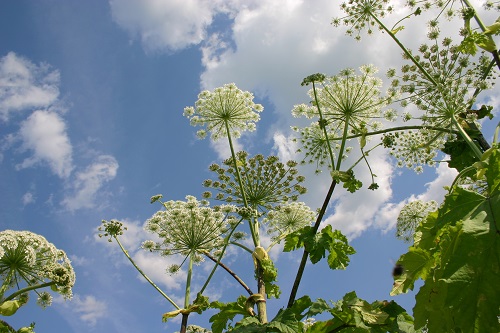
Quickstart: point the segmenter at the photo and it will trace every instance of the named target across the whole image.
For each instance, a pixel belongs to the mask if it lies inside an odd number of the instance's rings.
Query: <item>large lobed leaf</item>
[[[309,253],[309,257],[312,263],[315,264],[327,256],[327,260],[328,264],[331,269],[345,269],[348,265],[350,260],[348,256],[356,253],[355,250],[349,245],[346,237],[338,230],[332,230],[332,225],[328,225],[315,235],[312,227],[308,226],[298,230],[288,235],[285,240],[284,252],[288,252],[303,247]]]
[[[430,214],[417,230],[414,246],[397,261],[404,267],[404,273],[396,279],[391,294],[397,294],[412,289],[415,281],[420,278],[424,280],[424,284],[416,296],[416,305],[414,309],[415,325],[418,329],[426,326],[430,332],[500,332],[499,316],[500,310],[500,151],[491,150],[487,162],[486,179],[488,186],[484,194],[457,187],[446,197],[444,202],[437,212]]]

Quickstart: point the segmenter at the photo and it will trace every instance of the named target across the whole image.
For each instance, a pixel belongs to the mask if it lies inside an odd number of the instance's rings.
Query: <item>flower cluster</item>
[[[233,82],[217,88],[213,91],[204,91],[200,93],[194,107],[185,107],[184,114],[190,121],[191,125],[196,126],[206,126],[206,128],[197,132],[198,137],[205,138],[209,131],[213,140],[217,140],[221,138],[230,136],[236,138],[240,137],[242,131],[254,131],[256,128],[256,123],[260,118],[259,113],[263,111],[262,105],[253,103],[253,96],[250,92],[239,90]]]
[[[435,166],[436,164],[435,158],[436,158],[438,150],[443,148],[445,142],[445,138],[441,133],[424,129],[413,131],[399,132],[391,134],[386,134],[384,140],[388,141],[389,138],[391,142],[390,149],[390,154],[396,158],[398,167],[406,167],[413,170],[417,173],[423,172],[423,166]]]
[[[234,212],[236,208],[230,205],[223,205],[210,208],[205,200],[199,201],[194,196],[186,196],[186,201],[168,201],[163,204],[165,210],[158,211],[151,218],[146,221],[145,229],[150,232],[158,235],[161,241],[157,242],[151,241],[145,241],[142,246],[145,250],[157,251],[164,255],[180,254],[184,256],[191,255],[196,262],[200,262],[204,259],[201,255],[205,252],[210,252],[219,248],[223,245],[223,235],[227,230],[228,225],[234,223],[234,217],[230,213]]]
[[[342,24],[349,27],[346,33],[351,36],[354,36],[357,41],[361,39],[360,33],[366,28],[368,34],[373,34],[373,28],[377,28],[381,29],[378,19],[384,17],[393,11],[393,7],[389,4],[390,0],[350,0],[341,4],[341,8],[346,14],[346,16],[339,18],[334,18],[331,25],[338,26]]]
[[[385,96],[381,95],[382,80],[374,76],[377,72],[376,66],[366,65],[359,68],[361,75],[356,75],[354,69],[345,69],[335,76],[325,77],[319,88],[311,89],[308,93],[313,102],[312,107],[304,104],[296,105],[292,111],[294,117],[304,116],[310,119],[315,118],[319,119],[306,128],[291,127],[300,134],[300,141],[305,151],[307,163],[316,162],[318,166],[324,165],[330,156],[329,149],[336,150],[341,146],[337,144],[333,144],[332,140],[339,142],[346,135],[363,135],[369,130],[378,130],[381,126],[380,120],[384,118],[389,121],[394,120],[394,111],[381,112],[383,108],[393,101],[398,95],[398,90],[391,87]]]
[[[426,202],[419,200],[415,200],[405,205],[401,211],[397,219],[397,226],[396,237],[407,242],[412,241],[415,230],[418,226],[427,216],[431,212],[436,210],[438,206],[436,201],[432,200],[433,201]]]
[[[0,275],[3,281],[1,290],[0,299],[5,299],[4,294],[9,288],[16,287],[21,290],[24,288],[32,288],[38,286],[43,287],[48,285],[52,285],[52,290],[60,294],[67,299],[72,298],[72,288],[75,282],[75,274],[70,262],[65,252],[56,248],[53,244],[47,241],[43,236],[27,231],[21,231],[5,230],[0,233]],[[51,304],[52,297],[46,292],[38,292],[38,304],[44,307]]]
[[[420,64],[420,68],[415,64],[402,66],[401,75],[397,76],[394,69],[388,70],[388,77],[392,78],[392,87],[401,86],[401,91],[409,96],[402,101],[402,106],[406,107],[410,102],[415,105],[425,114],[421,117],[424,126],[432,126],[453,129],[453,119],[458,117],[467,118],[473,117],[474,113],[468,113],[479,93],[483,90],[490,88],[489,78],[483,76],[487,71],[488,62],[481,58],[477,64],[470,61],[469,56],[462,54],[457,46],[452,45],[451,39],[445,38],[440,46],[436,41],[433,45],[422,44],[419,49],[420,54],[413,57]]]
[[[112,238],[115,237],[123,235],[124,230],[127,230],[127,227],[124,227],[122,222],[115,220],[106,221],[108,220],[102,220],[102,224],[98,229],[98,231],[103,232],[98,234],[99,237],[108,237],[108,241],[112,243]]]
[[[276,209],[269,212],[264,221],[268,225],[267,234],[275,234],[277,239],[282,238],[282,237],[303,227],[311,225],[315,219],[316,213],[311,210],[304,202],[294,202],[289,204],[277,207]]]
[[[421,10],[428,10],[432,8],[436,8],[439,9],[439,16],[444,15],[446,19],[450,19],[458,13],[464,10],[464,6],[462,1],[452,0],[408,0],[406,5],[411,8],[418,8]]]
[[[305,193],[306,189],[300,185],[306,179],[298,174],[296,167],[297,163],[293,161],[289,161],[285,164],[281,163],[276,155],[265,158],[260,154],[248,159],[248,153],[241,151],[236,154],[236,164],[238,168],[244,193],[248,206],[262,212],[269,210],[274,206],[297,200],[299,195]],[[205,180],[203,184],[206,187],[210,187],[215,189],[219,192],[215,197],[215,199],[228,202],[233,202],[240,206],[244,204],[244,200],[238,180],[234,160],[231,158],[224,161],[222,166],[215,164],[210,165],[210,170],[218,174],[218,180]],[[204,197],[211,197],[211,192],[204,192]]]

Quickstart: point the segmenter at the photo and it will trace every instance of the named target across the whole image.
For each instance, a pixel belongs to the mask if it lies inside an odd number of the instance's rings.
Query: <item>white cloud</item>
[[[61,178],[67,178],[71,173],[73,168],[72,161],[72,147],[66,131],[66,125],[63,119],[55,112],[38,110],[34,112],[22,123],[17,137],[22,141],[22,149],[32,151],[33,155],[16,166],[19,168],[24,168],[31,167],[40,163],[47,163],[53,172]]]
[[[95,296],[91,295],[80,296],[79,294],[75,294],[70,302],[66,301],[61,297],[54,298],[54,302],[60,304],[66,308],[70,308],[73,312],[79,316],[79,318],[90,326],[95,326],[98,319],[103,318],[107,316],[108,308],[106,302],[97,299]]]
[[[287,137],[283,134],[278,131],[274,133],[273,139],[274,143],[273,150],[277,151],[276,152],[278,157],[283,161],[296,160],[297,158],[297,154],[296,152],[298,148],[297,143],[293,142],[291,136]]]
[[[335,190],[334,195],[335,201],[332,214],[325,219],[322,225],[331,224],[333,228],[341,230],[348,238],[352,239],[357,237],[368,228],[374,224],[374,216],[392,196],[391,179],[393,171],[393,167],[389,161],[385,152],[377,155],[370,155],[369,159],[371,168],[376,171],[377,176],[375,180],[380,187],[373,191],[366,188],[371,182],[371,178],[369,172],[365,169],[366,167],[355,168],[357,178],[363,182],[363,188],[353,194],[341,189],[342,184],[338,184]]]
[[[49,106],[56,102],[59,95],[58,84],[59,86],[60,76],[58,70],[51,70],[50,66],[43,63],[37,66],[28,60],[18,56],[15,53],[11,52],[0,59],[0,120],[7,121],[11,113],[34,108],[44,108]]]
[[[118,163],[114,157],[109,155],[101,155],[96,158],[97,159],[84,170],[76,173],[75,178],[71,185],[73,192],[73,194],[67,197],[62,201],[62,205],[68,210],[73,211],[84,208],[96,208],[96,197],[105,183],[110,181],[115,178],[119,166]]]
[[[189,0],[175,0],[171,1],[151,0],[136,1],[134,0],[111,0],[110,3],[112,15],[115,22],[130,33],[134,39],[138,37],[147,51],[175,51],[193,45],[200,43],[206,36],[206,29],[212,22],[214,16],[217,12],[217,1]]]

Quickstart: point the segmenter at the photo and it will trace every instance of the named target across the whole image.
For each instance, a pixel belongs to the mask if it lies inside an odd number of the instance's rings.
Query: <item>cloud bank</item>
[[[117,173],[118,163],[114,157],[109,155],[98,155],[90,165],[85,166],[75,163],[73,144],[71,143],[68,125],[64,117],[65,110],[59,98],[60,73],[44,63],[36,64],[25,58],[11,52],[0,59],[0,121],[19,127],[16,132],[7,134],[0,138],[0,152],[13,148],[14,154],[29,155],[15,166],[17,170],[40,167],[48,167],[52,174],[61,179],[68,192],[61,202],[63,208],[72,211],[97,207],[98,195],[103,186],[115,178]],[[24,204],[32,203],[33,197],[24,195],[23,200]],[[29,114],[26,119],[24,114]]]

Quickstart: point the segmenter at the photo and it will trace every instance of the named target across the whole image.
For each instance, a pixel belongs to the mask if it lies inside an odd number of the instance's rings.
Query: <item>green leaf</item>
[[[349,245],[346,237],[338,230],[332,231],[332,225],[328,225],[319,232],[314,243],[309,248],[306,244],[306,249],[309,253],[311,262],[314,264],[326,256],[326,252],[330,252],[327,259],[330,269],[345,269],[350,262],[348,255],[354,254],[355,250]]]
[[[228,328],[228,322],[233,320],[236,315],[242,315],[246,317],[249,316],[249,312],[247,310],[245,305],[247,298],[243,295],[238,298],[236,302],[224,303],[216,301],[211,303],[210,306],[212,308],[219,309],[219,312],[211,317],[208,321],[213,324],[211,326],[213,333],[221,333],[223,330]]]
[[[404,273],[395,280],[392,291],[390,293],[391,296],[406,292],[413,289],[415,281],[421,278],[424,279],[428,276],[429,270],[433,267],[434,261],[430,253],[424,249],[418,248],[410,247],[409,252],[403,255],[397,262],[404,268]]]
[[[304,247],[306,243],[310,246],[314,243],[314,237],[315,237],[313,228],[311,226],[307,226],[289,234],[285,237],[284,252],[288,252]]]
[[[299,323],[293,311],[289,309],[280,310],[276,316],[267,326],[267,327],[271,329],[270,332],[293,333],[299,332]]]
[[[414,310],[416,328],[426,327],[431,332],[500,332],[499,318],[500,313],[500,250],[500,152],[496,149],[486,152],[484,162],[487,190],[481,193],[455,186],[436,213],[431,213],[423,223],[418,227],[414,247],[397,262],[410,267],[405,267],[406,278],[412,283],[418,276],[425,280],[423,285],[416,296],[416,305]],[[409,274],[415,275],[409,278]]]
[[[235,333],[262,333],[266,332],[266,325],[262,325],[257,318],[253,317],[246,317],[239,322],[237,323],[235,328],[228,331],[228,332]]]
[[[298,320],[302,320],[305,316],[304,311],[311,307],[313,303],[312,302],[309,296],[306,295],[294,301],[293,305],[288,309],[293,312],[295,316]]]

